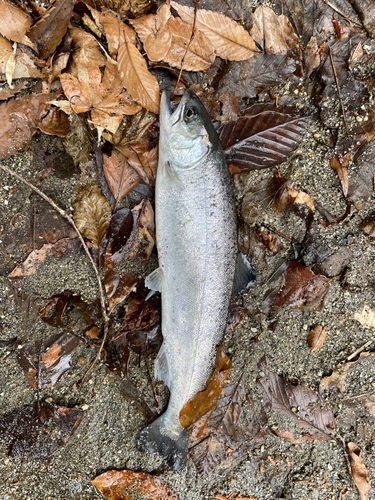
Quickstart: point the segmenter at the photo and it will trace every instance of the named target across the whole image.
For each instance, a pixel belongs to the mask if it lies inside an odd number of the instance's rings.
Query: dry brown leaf
[[[17,42],[14,42],[12,52],[6,63],[5,74],[7,83],[10,88],[14,88],[12,86],[13,75],[15,70],[15,61],[17,46]]]
[[[5,160],[14,154],[28,143],[36,131],[40,117],[46,106],[45,103],[49,96],[45,94],[27,94],[20,98],[9,101],[0,105],[0,160]]]
[[[307,342],[311,352],[315,352],[316,351],[322,347],[326,339],[326,333],[324,329],[320,325],[316,325],[315,327],[311,329],[307,336]]]
[[[355,443],[351,442],[348,445],[348,449],[351,460],[351,471],[353,479],[357,487],[360,496],[360,500],[367,500],[367,494],[371,487],[369,482],[370,480],[369,473],[366,467],[363,463],[361,457],[361,449]]]
[[[355,313],[353,317],[356,320],[362,324],[365,328],[369,328],[370,329],[375,330],[375,310],[371,309],[368,305],[364,305],[362,311],[359,313]]]
[[[196,30],[193,40],[190,44],[184,60],[184,69],[190,71],[201,71],[209,68],[215,59],[215,47],[204,33],[200,30]],[[180,20],[182,19],[171,17],[167,23],[167,28],[171,33],[172,36],[169,50],[163,60],[172,66],[180,68],[182,59],[183,58],[192,33],[192,26]]]
[[[222,351],[222,346],[218,346],[217,350],[214,370],[206,382],[205,389],[197,393],[194,397],[187,401],[180,412],[179,419],[182,427],[186,428],[197,421],[208,412],[213,410],[218,400],[232,365],[230,358]]]
[[[134,31],[126,25],[126,29],[123,34],[124,36],[120,41],[120,45],[118,55],[118,68],[121,80],[127,90],[134,100],[153,113],[158,114],[159,112],[160,93],[158,83],[155,77],[148,71],[146,63],[141,54],[131,41],[134,35]]]
[[[35,250],[31,252],[25,261],[16,267],[14,269],[8,276],[10,278],[16,278],[34,275],[49,257],[53,257],[60,258],[77,247],[77,239],[64,238],[53,244],[44,244],[40,250]]]
[[[266,53],[277,53],[286,54],[289,48],[293,50],[299,46],[299,38],[294,32],[290,23],[285,16],[277,16],[273,10],[268,7],[261,5],[255,11],[252,18],[250,32],[253,39],[263,48]]]
[[[138,228],[138,237],[131,246],[128,258],[139,261],[143,265],[145,264],[150,256],[155,243],[154,224],[154,212],[151,204],[149,200],[143,200],[140,204],[133,208],[132,211],[135,215],[139,211]]]
[[[14,85],[12,89],[3,87],[4,88],[0,88],[0,101],[7,100],[12,97],[13,97],[27,86],[27,81],[21,80]]]
[[[73,9],[73,2],[70,0],[55,0],[46,11],[42,18],[33,26],[28,30],[28,36],[38,49],[39,55],[42,59],[46,59],[49,55],[53,54],[56,48],[61,42],[67,30]]]
[[[228,17],[213,11],[202,9],[198,9],[196,19],[196,28],[202,31],[212,43],[215,48],[217,55],[222,58],[237,61],[246,60],[254,56],[257,51],[254,41],[246,30],[236,22]],[[194,21],[194,8],[183,6],[172,0],[171,5],[178,13],[184,22],[192,26]]]
[[[170,485],[160,478],[151,476],[143,472],[135,472],[128,470],[112,470],[104,473],[94,479],[91,484],[95,486],[106,499],[111,500],[131,500],[128,494],[137,493],[147,500],[180,500]]]
[[[72,58],[69,70],[70,74],[83,81],[89,77],[89,69],[103,67],[106,65],[106,58],[99,49],[98,43],[93,35],[80,28],[68,28],[68,35],[72,40],[71,50]]]
[[[31,17],[25,12],[19,8],[14,6],[6,0],[0,0],[0,34],[9,39],[16,42],[21,43],[35,49],[35,48],[32,42],[26,35],[27,30],[29,29],[32,23]]]
[[[94,181],[84,187],[79,191],[72,204],[74,209],[73,219],[84,237],[88,239],[98,248],[109,224],[111,215],[111,209],[108,202],[101,192],[98,186]]]
[[[100,137],[102,130],[107,129],[110,133],[115,133],[122,121],[123,115],[131,115],[136,113],[140,110],[140,106],[133,101],[127,92],[124,91],[116,66],[107,60],[103,76],[99,67],[88,68],[86,76],[81,75],[77,78],[68,73],[64,73],[60,77],[63,89],[68,101],[52,101],[51,103],[59,107],[69,115],[73,111],[79,114],[90,111],[90,122],[98,129]]]
[[[119,150],[113,150],[110,156],[103,154],[103,169],[109,187],[116,201],[116,205],[139,183],[140,178],[136,171],[129,166],[124,155]]]
[[[346,168],[342,166],[338,158],[339,157],[335,157],[330,159],[330,164],[333,169],[337,172],[339,179],[341,183],[344,196],[346,197],[348,193],[348,173]]]
[[[18,47],[17,47],[14,60],[15,65],[12,75],[13,81],[22,78],[40,78],[42,75],[42,71],[37,67],[38,59],[31,55],[24,52]],[[4,81],[6,78],[6,72],[8,63],[14,51],[12,49],[12,43],[0,35],[0,81]]]
[[[302,191],[297,191],[293,189],[288,186],[289,196],[289,203],[300,204],[307,206],[311,211],[315,211],[315,209],[314,202],[310,195]]]
[[[311,73],[320,65],[320,56],[319,56],[317,40],[314,36],[309,41],[304,50],[305,59],[304,66],[306,78],[310,77]]]
[[[127,27],[116,15],[111,12],[102,13],[88,6],[100,31],[104,31],[107,39],[108,47],[109,54],[113,57],[117,55],[120,43],[120,40],[123,40],[123,33]],[[135,32],[134,35],[131,39],[131,43],[135,43],[136,39]]]

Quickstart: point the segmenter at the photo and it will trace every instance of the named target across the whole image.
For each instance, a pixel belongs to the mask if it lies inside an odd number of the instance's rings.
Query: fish
[[[155,378],[166,383],[171,394],[166,411],[137,435],[137,449],[149,453],[158,452],[174,471],[186,466],[188,445],[188,431],[180,425],[179,415],[186,402],[205,387],[206,380],[213,370],[216,350],[223,338],[226,326],[229,305],[232,295],[255,280],[254,271],[245,257],[238,253],[236,212],[232,181],[224,153],[214,126],[204,106],[194,92],[186,89],[177,108],[172,113],[169,95],[164,91],[161,98],[159,156],[155,192],[155,211],[156,239],[159,267],[146,278],[145,284],[151,290],[161,292],[163,342],[155,362]]]

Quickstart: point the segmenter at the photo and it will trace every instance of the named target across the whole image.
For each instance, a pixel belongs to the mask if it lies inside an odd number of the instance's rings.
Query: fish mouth
[[[170,99],[171,93],[165,90],[162,93],[160,105],[160,112],[159,117],[161,124],[168,124],[172,115],[171,104]]]

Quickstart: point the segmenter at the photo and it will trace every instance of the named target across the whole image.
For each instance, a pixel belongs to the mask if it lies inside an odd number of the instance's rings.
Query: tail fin
[[[172,434],[168,432],[165,426],[165,420],[163,415],[139,433],[137,437],[137,448],[141,451],[151,453],[157,451],[168,464],[172,470],[176,471],[185,466],[187,461],[188,439],[189,435],[187,430],[181,427],[181,430],[178,430]]]

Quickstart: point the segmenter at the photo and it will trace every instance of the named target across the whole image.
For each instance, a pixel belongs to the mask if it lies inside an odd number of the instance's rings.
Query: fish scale
[[[160,123],[159,158],[155,197],[156,211],[156,233],[159,268],[145,280],[149,288],[161,291],[163,344],[155,363],[155,375],[166,382],[170,390],[170,399],[166,412],[137,436],[138,449],[149,452],[158,452],[175,471],[187,462],[188,432],[180,426],[179,414],[186,402],[204,387],[206,381],[213,369],[216,349],[224,334],[235,273],[237,253],[237,239],[236,216],[232,182],[223,151],[212,123],[204,107],[194,93],[187,90],[172,115],[168,96],[164,93],[161,100]]]

